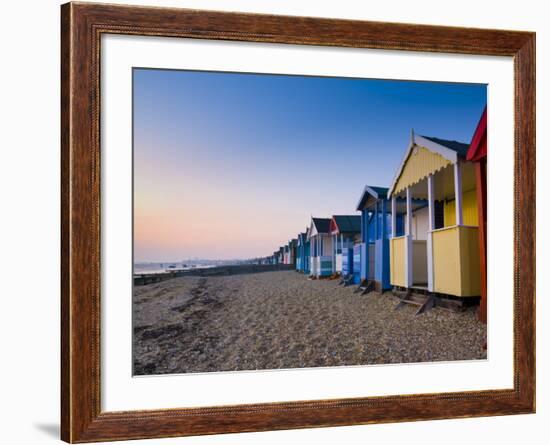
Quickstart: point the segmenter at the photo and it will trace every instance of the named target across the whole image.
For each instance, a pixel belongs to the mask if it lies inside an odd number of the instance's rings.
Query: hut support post
[[[338,247],[338,235],[333,233],[332,238],[332,273],[334,274],[337,272],[336,267],[336,262]]]
[[[363,239],[361,257],[362,261],[361,266],[361,281],[369,279],[369,223],[368,210],[364,209],[362,213],[363,219]]]
[[[375,239],[375,243],[378,238],[379,234],[379,216],[378,209],[379,205],[378,201],[376,201],[375,206],[375,218],[374,216],[375,224],[375,230],[374,228],[375,233],[374,237]]]
[[[392,196],[391,203],[391,231],[391,237],[394,238],[396,237],[396,232],[397,234],[396,227],[396,220],[397,222],[396,213],[396,200],[395,196]]]
[[[412,260],[413,262],[413,257],[412,228],[412,203],[411,190],[409,186],[406,189],[406,229],[405,227],[406,236],[405,269],[406,275],[405,277],[406,287],[409,288],[412,286],[413,276],[413,267]]]
[[[433,262],[432,231],[435,230],[434,188],[434,180],[433,175],[429,175],[427,179],[428,193],[428,208],[429,216],[428,221],[429,229],[428,233],[427,242],[427,256],[428,288],[429,292],[434,292]]]
[[[463,225],[462,198],[462,166],[459,160],[454,165],[454,181],[455,195],[456,225],[459,226]]]
[[[344,275],[343,265],[344,261],[344,235],[342,234],[340,234],[340,249],[342,260],[342,275]],[[349,253],[346,251],[345,255],[347,255]],[[348,266],[348,274],[349,272],[349,264]]]
[[[377,259],[379,264],[380,270],[379,284],[380,288],[379,291],[382,292],[388,286],[389,280],[389,264],[386,260],[386,256],[390,253],[388,252],[389,247],[387,239],[387,204],[386,199],[382,199],[381,204],[381,234],[379,244],[379,251],[377,254]]]
[[[386,227],[387,223],[386,208],[386,201],[384,198],[381,203],[381,237],[379,238],[384,239],[386,236],[387,229]]]

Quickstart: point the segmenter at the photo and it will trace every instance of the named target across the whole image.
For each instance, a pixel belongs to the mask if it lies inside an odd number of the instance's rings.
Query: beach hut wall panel
[[[478,209],[478,239],[480,253],[479,257],[480,269],[480,278],[481,298],[479,310],[479,317],[482,322],[487,322],[487,304],[486,285],[487,267],[486,263],[487,253],[487,183],[487,107],[485,107],[476,128],[469,147],[466,158],[474,163],[476,179],[476,198]]]
[[[390,244],[390,281],[393,286],[407,287],[406,268],[405,256],[406,254],[406,237],[404,236],[392,238]]]
[[[368,255],[365,257],[368,261],[368,274],[365,276],[370,280],[375,280],[376,274],[376,251],[377,251],[375,242],[368,244],[369,250]]]
[[[338,237],[334,237],[333,240],[334,245],[336,246],[334,255],[335,259],[335,272],[340,273],[344,273],[343,260],[344,262],[344,256],[352,256],[352,253],[350,253],[358,240],[354,238],[342,239]]]
[[[359,243],[353,246],[353,252],[353,284],[359,284],[361,280],[361,250],[364,244],[363,243]]]
[[[454,141],[416,135],[412,133],[409,147],[388,194],[391,198],[396,217],[401,214],[405,217],[405,232],[402,236],[393,230],[390,245],[390,280],[392,285],[410,288],[422,288],[429,291],[461,297],[476,296],[480,294],[479,281],[479,270],[474,269],[479,263],[478,242],[478,227],[474,224],[466,224],[465,215],[469,223],[475,223],[477,216],[471,191],[476,189],[473,165],[465,160],[467,145]],[[437,210],[443,208],[443,227],[438,226]],[[428,210],[428,225],[424,222],[426,206]],[[449,214],[454,207],[455,213],[454,221]],[[464,211],[464,202],[469,210]],[[416,226],[412,227],[416,217]]]
[[[463,224],[469,226],[478,226],[478,215],[477,192],[475,188],[474,190],[467,191],[462,194],[463,218]],[[456,225],[456,209],[455,200],[444,201],[444,226],[448,227]]]
[[[341,274],[343,271],[343,261],[344,251],[347,256],[348,252],[348,249],[341,249],[340,248],[339,253],[336,253],[334,265],[335,263],[334,271],[337,273]]]
[[[353,247],[351,248],[344,248],[341,255],[342,259],[342,274],[345,276],[353,275],[353,259],[354,251]]]
[[[412,228],[412,232],[413,240],[427,240],[427,236],[429,229],[429,213],[427,207],[423,207],[413,212]]]
[[[417,240],[413,239],[412,243],[413,247],[413,267],[412,271],[413,277],[413,282],[421,284],[426,285],[428,281],[427,254],[427,240]]]

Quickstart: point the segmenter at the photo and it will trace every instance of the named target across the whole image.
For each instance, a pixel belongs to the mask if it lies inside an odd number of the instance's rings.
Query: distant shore
[[[414,315],[416,308],[407,306],[394,310],[399,300],[390,293],[361,295],[354,292],[354,287],[339,287],[336,280],[309,280],[302,274],[290,270],[268,271],[264,273],[251,273],[185,276],[158,283],[134,287],[133,330],[134,374],[140,375],[337,366],[483,359],[487,357],[483,346],[486,341],[486,326],[478,321],[473,307],[455,314],[438,308],[418,316]],[[258,265],[251,269],[267,267]]]

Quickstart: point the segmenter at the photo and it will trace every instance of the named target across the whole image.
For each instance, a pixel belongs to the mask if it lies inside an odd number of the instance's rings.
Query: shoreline
[[[274,265],[252,264],[244,264],[242,265],[228,265],[189,269],[150,273],[134,273],[133,278],[134,286],[138,286],[150,284],[181,277],[202,276],[223,276],[245,274],[278,271],[295,271],[295,265],[280,264]]]

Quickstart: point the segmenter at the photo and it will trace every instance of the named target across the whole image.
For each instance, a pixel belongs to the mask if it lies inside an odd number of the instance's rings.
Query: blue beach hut
[[[333,251],[333,273],[346,277],[353,275],[353,246],[360,241],[361,235],[361,217],[358,215],[334,215],[331,220],[330,225],[330,232],[332,237]]]
[[[356,209],[361,212],[361,241],[360,246],[356,246],[355,254],[359,253],[360,263],[360,274],[359,278],[362,288],[382,292],[391,288],[390,275],[389,239],[392,232],[390,207],[388,199],[388,188],[366,185],[363,191]],[[404,224],[401,216],[395,220],[398,228]]]
[[[310,268],[310,244],[307,238],[307,229],[306,232],[300,233],[297,238],[296,261],[296,270],[303,273],[309,274]]]

